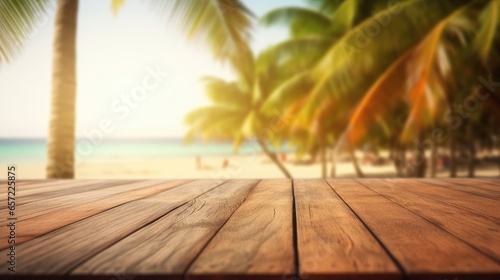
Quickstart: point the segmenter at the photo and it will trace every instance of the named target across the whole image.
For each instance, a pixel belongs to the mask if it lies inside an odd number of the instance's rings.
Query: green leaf
[[[48,0],[0,0],[0,64],[4,62],[9,62],[21,49],[26,40],[36,28],[38,23],[42,18],[42,16],[47,14],[47,11],[52,1]]]

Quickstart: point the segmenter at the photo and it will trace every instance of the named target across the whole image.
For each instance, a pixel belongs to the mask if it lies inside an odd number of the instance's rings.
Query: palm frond
[[[306,0],[306,2],[317,10],[322,11],[330,15],[333,14],[344,1],[345,0]]]
[[[406,52],[383,73],[366,94],[359,105],[355,110],[350,120],[346,134],[348,142],[352,145],[356,145],[366,133],[371,123],[382,118],[396,104],[405,97],[411,109],[401,136],[402,142],[408,142],[418,136],[419,131],[433,120],[446,99],[446,80],[451,68],[449,59],[443,41],[443,36],[448,28],[454,30],[467,26],[455,19],[463,13],[463,8],[457,10],[453,13],[439,22],[418,45]]]
[[[0,63],[4,62],[8,62],[18,53],[38,22],[42,19],[42,15],[47,13],[49,6],[52,1],[48,0],[0,0]]]
[[[478,51],[483,64],[487,65],[490,54],[493,47],[494,41],[497,36],[500,23],[500,0],[491,0],[488,5],[486,5],[479,17],[480,27],[474,42],[474,46]]]
[[[313,35],[316,34],[326,34],[331,27],[332,22],[328,16],[320,12],[308,8],[296,7],[285,7],[272,10],[261,17],[260,22],[262,25],[267,26],[284,25],[290,27],[290,31],[295,38],[303,34]]]
[[[309,69],[314,66],[333,43],[333,39],[322,37],[306,37],[302,38],[295,38],[289,39],[274,45],[261,52],[257,58],[257,70],[266,69],[272,64],[281,65],[286,62],[287,67],[295,69],[300,71],[300,69]]]
[[[199,42],[208,43],[215,58],[222,61],[229,61],[235,68],[248,67],[252,61],[251,51],[247,43],[251,36],[251,31],[253,14],[250,11],[240,0],[206,0],[202,1],[194,0],[172,0],[166,1],[156,0],[152,0],[156,8],[181,27],[189,39]],[[249,74],[245,74],[248,80]]]
[[[199,108],[192,111],[185,117],[184,122],[190,129],[186,136],[185,141],[189,141],[199,136],[205,139],[230,140],[240,131],[241,124],[247,116],[247,112],[237,109],[220,105],[213,105]]]
[[[310,71],[305,71],[302,73],[297,75],[283,83],[276,89],[272,93],[266,100],[264,104],[262,109],[265,111],[270,111],[277,107],[287,107],[295,102],[295,101],[307,96],[312,85],[312,82],[310,78]]]
[[[370,90],[366,93],[360,103],[356,108],[351,117],[346,132],[346,136],[348,141],[351,145],[355,145],[362,139],[369,127],[375,119],[379,118],[398,102],[399,102],[404,93],[401,89],[405,88],[405,73],[408,60],[412,56],[412,51],[409,51],[399,58],[392,66],[387,69],[373,85]]]
[[[358,9],[358,5],[360,5],[359,0],[345,0],[340,4],[332,15],[333,24],[336,32],[343,32],[353,27],[355,23],[356,18]]]
[[[408,65],[412,72],[408,81],[409,86],[408,101],[411,107],[410,113],[401,136],[402,142],[408,142],[412,139],[416,139],[418,133],[426,123],[426,119],[429,121],[434,118],[437,110],[435,94],[439,98],[445,99],[445,93],[440,89],[443,89],[442,81],[439,77],[442,75],[447,75],[450,68],[444,65],[449,63],[444,52],[439,52],[441,36],[446,25],[446,21],[439,24],[417,48],[412,60]],[[438,61],[437,54],[444,56]],[[436,62],[441,62],[436,68]]]
[[[438,23],[454,11],[470,1],[449,0],[437,1],[415,0],[403,2],[402,11],[397,17],[393,16],[391,24],[380,30],[377,36],[367,37],[366,32],[371,26],[378,25],[381,19],[392,15],[390,10],[384,10],[367,19],[348,32],[331,47],[315,68],[312,75],[316,83],[310,95],[309,109],[304,114],[304,118],[310,118],[311,114],[324,98],[339,98],[346,95],[357,96],[367,91],[370,86],[393,62],[393,58],[400,56],[423,38]],[[360,36],[365,36],[366,41],[360,46]],[[394,44],[394,38],[398,38],[398,43]],[[409,32],[413,36],[406,36]]]
[[[202,80],[205,86],[205,92],[212,103],[221,105],[226,106],[240,108],[246,106],[248,106],[251,101],[251,96],[245,92],[237,82],[228,82],[224,80],[214,77],[204,77]]]

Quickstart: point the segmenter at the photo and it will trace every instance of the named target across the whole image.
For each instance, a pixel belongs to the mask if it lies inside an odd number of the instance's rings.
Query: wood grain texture
[[[466,193],[482,197],[494,199],[500,199],[500,187],[496,188],[492,186],[489,186],[479,181],[475,180],[473,185],[472,181],[455,180],[451,181],[439,179],[423,179],[419,181],[435,186],[440,186],[445,188],[450,189],[461,191]]]
[[[240,279],[244,277],[259,277],[259,279],[283,279],[283,277],[293,275],[294,271],[293,216],[293,203],[292,184],[291,180],[266,180],[259,183],[245,201],[234,213],[224,226],[214,237],[188,270],[186,279]]]
[[[47,182],[51,182],[58,181],[54,179],[50,179],[32,180],[24,180],[16,178],[16,183],[22,184],[25,187],[33,185],[39,185]],[[5,187],[8,185],[8,181],[6,180],[0,180],[0,187]],[[3,188],[2,191],[4,191]]]
[[[35,189],[53,186],[57,185],[61,186],[71,184],[85,183],[91,181],[102,181],[104,180],[100,180],[78,179],[46,179],[44,180],[24,180],[19,181],[23,184],[25,190],[31,189]],[[108,180],[111,181],[113,180]]]
[[[124,273],[131,275],[151,274],[156,275],[166,275],[181,277],[198,254],[241,204],[256,184],[258,180],[232,180],[192,200],[124,239],[82,264],[70,274],[76,276],[89,273],[100,275],[110,275],[116,273]]]
[[[36,180],[20,180],[16,179],[16,183],[19,183],[25,189],[31,189],[47,187],[58,185],[62,186],[63,185],[71,184],[88,181],[90,180],[77,180],[79,179],[72,180],[58,179]]]
[[[404,269],[408,279],[427,279],[435,277],[442,279],[484,279],[492,279],[500,274],[500,265],[467,244],[423,218],[382,196],[353,180],[328,180],[331,186],[339,195],[370,229],[390,252]]]
[[[17,206],[34,202],[76,193],[82,193],[111,186],[122,185],[138,181],[114,180],[79,180],[74,182],[71,181],[67,181],[63,184],[48,184],[42,187],[32,188],[28,189],[21,185],[17,187],[16,197],[18,197]],[[0,209],[7,208],[7,198],[5,195],[5,198],[0,200]]]
[[[16,178],[16,189],[19,190],[36,189],[58,185],[62,186],[64,185],[77,183],[81,181],[82,180],[58,180],[54,179],[44,180],[35,180],[31,181],[27,180],[17,180]],[[7,193],[7,188],[8,184],[7,181],[3,181],[0,185],[0,193],[5,194]],[[1,198],[4,198],[3,194]]]
[[[391,179],[392,183],[404,184],[407,190],[419,195],[426,197],[430,197],[446,204],[452,205],[477,214],[492,218],[492,221],[500,223],[500,204],[497,199],[487,198],[469,194],[462,191],[455,190],[437,186],[431,187],[430,184],[423,181],[417,180]]]
[[[456,178],[444,178],[441,180],[456,181],[460,181],[464,182],[464,181],[468,184],[475,185],[479,184],[481,187],[486,185],[487,186],[492,186],[496,188],[496,189],[500,188],[500,176],[496,176],[498,177],[469,178],[464,179]]]
[[[0,262],[0,279],[118,279],[132,279],[297,279],[296,265],[303,279],[406,279],[465,280],[500,279],[500,240],[499,197],[500,179],[417,179],[307,180],[232,180],[228,181],[200,180],[192,182],[156,180],[129,181],[115,180],[69,180],[19,181],[17,236],[17,274],[8,274],[5,261]],[[7,241],[5,220],[0,220],[0,245]],[[0,211],[0,219],[5,219],[6,211]],[[0,255],[7,256],[5,248]]]
[[[131,181],[122,185],[107,185],[105,182],[104,185],[99,184],[97,189],[91,190],[84,193],[77,193],[64,196],[51,198],[34,202],[29,204],[20,204],[17,208],[16,215],[18,222],[39,216],[56,212],[59,214],[76,206],[85,206],[93,202],[104,199],[108,199],[114,195],[148,187],[153,185],[157,185],[166,182],[166,180],[148,180],[146,181]],[[2,231],[2,227],[8,223],[6,221],[9,213],[6,211],[0,211],[0,234]],[[18,203],[24,199],[20,197],[17,200]]]
[[[294,187],[297,222],[297,237],[299,272],[302,278],[330,278],[332,274],[337,279],[350,279],[354,275],[359,279],[400,279],[401,276],[396,266],[382,247],[363,224],[330,187],[324,180],[294,180]]]
[[[154,182],[151,186],[147,182],[141,182],[142,188],[129,190],[124,192],[113,194],[108,197],[83,204],[77,204],[64,209],[64,215],[61,215],[61,211],[57,210],[41,215],[29,219],[23,220],[17,222],[18,227],[24,230],[17,234],[16,244],[20,244],[67,225],[86,218],[117,206],[162,192],[187,182],[182,180],[175,181],[168,181],[161,183]],[[0,249],[8,248],[7,240],[2,240],[3,244],[0,244]],[[0,233],[6,233],[7,227],[0,228]]]
[[[219,185],[222,181],[210,180],[201,180],[186,184],[143,199],[136,200],[108,210],[83,220],[74,223],[17,246],[19,254],[18,261],[23,264],[18,269],[18,274],[47,275],[60,276],[66,274],[81,263],[102,251],[108,247],[136,231],[160,218],[176,208],[188,202]],[[0,262],[0,273],[7,271],[7,262]],[[6,255],[8,250],[1,250],[0,255]]]
[[[424,218],[467,243],[476,248],[484,254],[489,256],[500,264],[500,225],[484,217],[451,205],[441,203],[431,198],[417,195],[407,190],[405,186],[397,183],[389,185],[385,180],[377,179],[361,180],[361,183],[368,188]]]
[[[478,178],[477,180],[486,184],[491,185],[497,188],[500,187],[500,176],[496,176],[498,177],[488,178]]]
[[[462,179],[450,178],[445,178],[443,179],[436,179],[435,181],[450,183],[456,185],[467,186],[467,188],[482,191],[481,193],[495,196],[495,198],[500,198],[500,179],[468,179],[466,180]]]

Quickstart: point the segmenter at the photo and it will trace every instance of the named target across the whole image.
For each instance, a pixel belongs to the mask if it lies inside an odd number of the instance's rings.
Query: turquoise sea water
[[[86,160],[128,160],[150,158],[179,157],[180,156],[193,157],[197,155],[206,156],[214,156],[234,154],[233,151],[232,143],[210,143],[194,142],[190,144],[183,144],[181,139],[174,139],[158,140],[110,140],[97,145],[85,146],[82,152]],[[45,161],[47,152],[46,141],[41,139],[0,139],[0,163],[29,162],[41,162]],[[254,143],[246,143],[241,148],[239,154],[253,153],[261,151]],[[80,142],[77,140],[77,149]]]

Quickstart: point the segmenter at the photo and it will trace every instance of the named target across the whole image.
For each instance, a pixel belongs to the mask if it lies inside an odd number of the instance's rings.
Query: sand
[[[283,174],[268,158],[263,155],[239,156],[235,155],[226,157],[221,156],[201,157],[201,169],[197,168],[196,158],[192,157],[184,157],[120,161],[86,161],[77,163],[75,178],[80,179],[127,179],[168,178],[224,178],[228,179],[245,178],[284,178]],[[319,163],[304,165],[295,164],[289,160],[284,164],[295,178],[321,178],[321,167]],[[16,163],[18,179],[45,179],[45,163],[22,163]],[[390,163],[382,166],[360,165],[363,171],[367,177],[397,177],[394,165]],[[351,162],[337,163],[337,177],[344,178],[356,177],[355,171]],[[494,165],[487,167],[477,167],[476,172],[476,177],[500,177],[499,167]],[[442,170],[438,172],[438,177],[448,177],[448,171]],[[226,169],[222,167],[224,159],[228,159],[229,165]],[[466,176],[466,169],[460,169],[458,176]],[[294,159],[289,154],[288,159]]]

